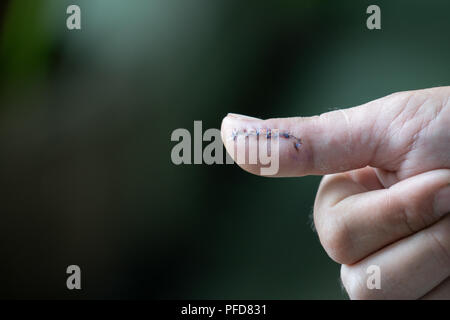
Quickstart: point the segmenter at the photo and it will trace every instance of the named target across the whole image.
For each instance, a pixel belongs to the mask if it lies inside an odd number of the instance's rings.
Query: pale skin
[[[341,265],[341,279],[350,299],[450,299],[450,208],[450,86],[395,93],[357,107],[334,111],[313,117],[298,117],[263,120],[230,113],[222,122],[222,138],[229,153],[246,139],[234,141],[229,139],[233,129],[270,128],[287,131],[301,139],[302,145],[297,151],[289,141],[280,140],[279,169],[276,177],[290,177],[312,175],[324,175],[317,192],[314,207],[314,222],[322,245],[329,256]],[[367,269],[371,265],[379,266],[381,271],[381,289],[369,290],[366,285]],[[240,163],[243,170],[260,175],[260,165]]]

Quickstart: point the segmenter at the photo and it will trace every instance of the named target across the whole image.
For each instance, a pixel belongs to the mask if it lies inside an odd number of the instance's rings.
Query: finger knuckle
[[[367,288],[366,281],[366,275],[364,271],[359,267],[354,266],[342,265],[341,268],[341,280],[344,287],[350,299],[355,300],[371,300],[380,298],[378,294],[377,290],[371,290]]]
[[[350,236],[345,226],[337,217],[330,216],[325,219],[322,219],[321,223],[316,227],[318,232],[321,243],[330,258],[339,263],[352,263],[354,259],[352,255],[352,244]]]

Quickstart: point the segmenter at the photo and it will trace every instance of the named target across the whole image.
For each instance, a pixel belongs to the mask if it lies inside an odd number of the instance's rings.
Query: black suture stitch
[[[249,130],[245,129],[241,130],[233,129],[231,137],[233,141],[237,141],[236,140],[239,135],[243,135],[246,137],[250,136],[254,136],[258,137],[262,134],[264,134],[265,135],[267,139],[271,139],[272,137],[276,137],[280,136],[283,138],[288,139],[292,139],[294,140],[293,145],[297,152],[302,145],[302,143],[301,139],[293,135],[288,132],[284,131],[280,133],[279,134],[274,132],[270,128],[268,129],[254,129],[256,130],[251,129]]]

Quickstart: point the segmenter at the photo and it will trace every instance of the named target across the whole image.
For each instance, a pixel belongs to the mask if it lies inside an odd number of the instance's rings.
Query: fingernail
[[[450,185],[445,187],[439,191],[438,192],[435,197],[434,203],[434,207],[435,211],[440,217],[445,215],[445,214],[450,212]]]
[[[242,120],[262,120],[257,118],[244,115],[233,113],[228,113],[228,115],[226,116]]]

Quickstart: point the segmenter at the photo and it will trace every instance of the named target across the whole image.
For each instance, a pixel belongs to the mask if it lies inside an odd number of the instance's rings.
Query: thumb
[[[228,114],[223,120],[221,130],[223,141],[228,152],[231,156],[244,170],[260,175],[261,169],[264,165],[259,162],[250,162],[252,150],[248,146],[256,141],[277,139],[279,143],[277,149],[279,166],[273,176],[289,176],[320,175],[341,172],[364,167],[368,165],[394,171],[398,168],[398,159],[405,154],[412,143],[413,135],[405,131],[401,138],[392,139],[389,134],[393,132],[392,123],[403,114],[406,108],[411,108],[413,103],[420,104],[424,92],[429,90],[401,92],[353,108],[338,110],[311,117],[295,117],[263,120],[235,114]],[[239,150],[244,151],[247,155],[238,160]],[[420,97],[413,100],[413,96]]]

